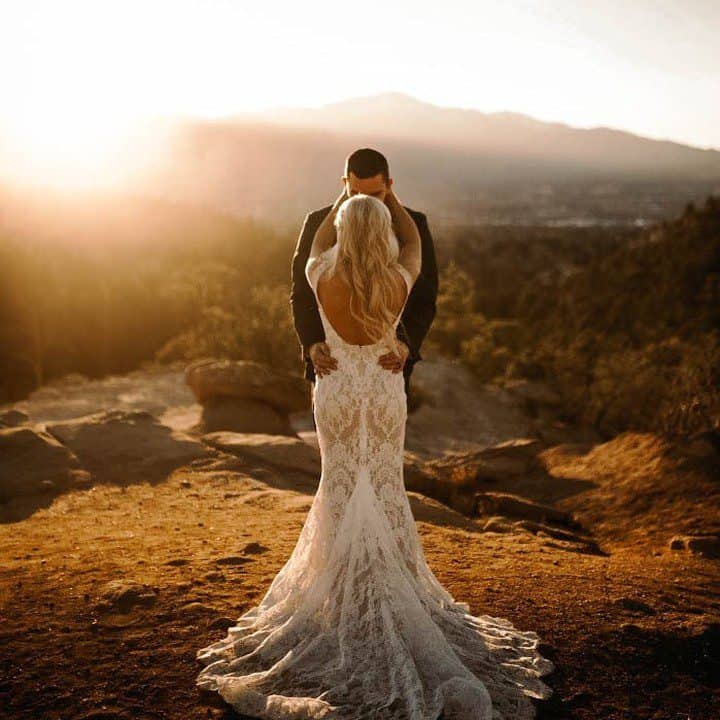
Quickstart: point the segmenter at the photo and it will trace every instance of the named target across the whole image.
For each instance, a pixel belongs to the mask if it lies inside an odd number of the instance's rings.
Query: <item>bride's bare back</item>
[[[351,345],[366,345],[373,344],[373,340],[369,337],[360,324],[349,312],[351,287],[348,280],[341,271],[332,275],[326,271],[318,280],[318,298],[327,319],[341,338]],[[394,293],[391,308],[396,316],[400,313],[404,305],[407,294],[407,285],[400,271],[395,270],[393,274],[395,280]]]

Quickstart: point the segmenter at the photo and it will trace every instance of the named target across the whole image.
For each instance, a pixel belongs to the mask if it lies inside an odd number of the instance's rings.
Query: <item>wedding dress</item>
[[[216,691],[242,715],[273,720],[435,720],[442,715],[447,720],[525,720],[536,716],[531,698],[548,698],[553,691],[539,679],[554,669],[553,663],[539,654],[537,633],[518,630],[507,620],[487,615],[471,616],[467,602],[456,602],[427,566],[403,482],[403,455],[407,409],[403,374],[384,369],[376,360],[385,350],[378,344],[352,345],[340,338],[317,301],[328,344],[338,368],[316,380],[313,392],[315,417],[322,462],[320,482],[294,550],[259,604],[243,614],[223,639],[198,651],[197,657],[205,666],[196,679],[198,687]],[[329,265],[336,245],[307,262],[306,275],[317,299],[317,279]],[[410,293],[411,274],[398,264]]]

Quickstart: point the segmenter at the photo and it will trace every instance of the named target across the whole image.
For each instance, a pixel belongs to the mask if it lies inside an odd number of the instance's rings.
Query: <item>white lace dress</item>
[[[315,381],[314,410],[322,461],[319,486],[293,552],[258,605],[244,613],[223,638],[196,653],[204,666],[197,679],[198,687],[216,691],[241,714],[273,720],[436,720],[440,715],[447,720],[525,720],[536,716],[531,698],[548,698],[553,691],[539,679],[554,669],[553,663],[539,654],[537,633],[515,629],[508,620],[486,615],[472,616],[467,603],[457,601],[444,589],[427,564],[403,483],[403,454],[407,408],[403,374],[383,369],[376,360],[385,350],[379,345],[350,345],[332,328],[318,300],[327,342],[338,364],[337,369]],[[307,263],[306,276],[317,298],[318,278],[329,265],[334,247]],[[406,280],[410,291],[410,275],[399,265]]]

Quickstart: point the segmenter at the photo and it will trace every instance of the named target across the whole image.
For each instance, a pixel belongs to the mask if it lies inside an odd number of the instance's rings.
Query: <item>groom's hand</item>
[[[410,352],[407,344],[400,340],[398,340],[398,344],[400,351],[400,355],[390,352],[380,356],[378,363],[384,368],[390,370],[395,373],[402,371]]]
[[[317,342],[309,347],[308,354],[313,364],[316,375],[321,377],[329,373],[333,370],[337,369],[337,360],[332,357],[330,349],[326,342]]]

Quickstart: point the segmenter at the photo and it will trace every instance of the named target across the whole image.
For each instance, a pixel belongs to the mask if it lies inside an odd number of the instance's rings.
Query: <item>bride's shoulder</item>
[[[330,261],[334,246],[331,247],[316,255],[309,256],[306,262],[305,269],[306,276],[312,286],[317,276]]]

